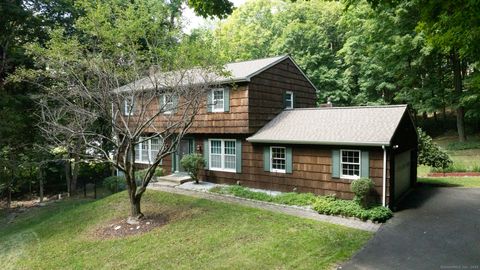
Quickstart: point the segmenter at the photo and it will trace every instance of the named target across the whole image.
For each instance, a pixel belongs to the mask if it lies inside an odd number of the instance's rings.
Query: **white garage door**
[[[411,151],[408,151],[395,155],[395,176],[394,180],[395,194],[395,199],[402,195],[406,191],[407,191],[410,186],[410,176],[411,170],[410,172],[411,162]]]

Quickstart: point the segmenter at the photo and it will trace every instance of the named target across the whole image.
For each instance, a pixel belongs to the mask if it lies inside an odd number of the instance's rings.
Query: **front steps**
[[[187,172],[177,172],[172,174],[164,176],[158,177],[156,182],[150,183],[154,186],[160,185],[161,186],[177,186],[189,181],[192,181],[192,179]]]

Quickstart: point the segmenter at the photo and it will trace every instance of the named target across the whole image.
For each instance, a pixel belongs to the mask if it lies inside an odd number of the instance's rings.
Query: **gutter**
[[[386,207],[386,175],[387,153],[386,146],[384,145],[382,145],[382,148],[384,152],[383,159],[383,174],[382,197],[382,206]]]
[[[320,141],[298,140],[289,140],[267,139],[257,139],[250,137],[245,140],[252,143],[258,143],[281,144],[287,144],[310,145],[320,145],[343,146],[381,146],[382,148],[391,144],[387,142],[353,142],[331,141]]]

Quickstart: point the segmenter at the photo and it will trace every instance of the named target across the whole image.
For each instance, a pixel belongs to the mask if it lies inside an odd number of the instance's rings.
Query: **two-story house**
[[[181,142],[176,153],[170,157],[164,159],[161,166],[166,174],[184,171],[179,162],[184,155],[195,152],[202,153],[207,163],[202,174],[204,180],[217,183],[239,184],[250,187],[283,191],[311,192],[319,195],[334,194],[341,198],[351,199],[350,183],[354,178],[367,177],[373,179],[378,200],[385,205],[393,205],[416,180],[417,134],[406,105],[351,107],[330,107],[316,108],[317,89],[289,55],[227,64],[224,68],[232,74],[229,78],[210,90],[188,133]],[[152,139],[138,146],[136,160],[140,164],[145,163],[144,157],[151,155],[158,148],[159,140]]]

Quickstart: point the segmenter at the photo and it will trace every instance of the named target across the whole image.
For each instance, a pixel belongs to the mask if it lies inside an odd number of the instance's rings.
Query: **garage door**
[[[410,176],[411,170],[410,172],[411,162],[411,151],[408,151],[395,155],[395,171],[394,186],[395,198],[399,197],[406,191],[407,191],[410,186]]]

